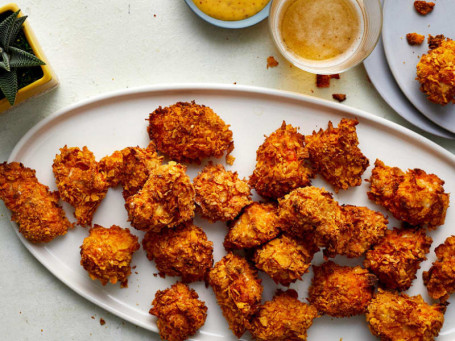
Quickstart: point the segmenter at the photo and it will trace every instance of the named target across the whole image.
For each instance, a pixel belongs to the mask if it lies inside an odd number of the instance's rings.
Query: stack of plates
[[[442,34],[455,40],[455,26],[453,22],[453,15],[455,11],[455,0],[438,0],[432,12],[425,16],[419,15],[414,9],[414,0],[383,0],[383,11],[384,17],[382,37],[373,53],[365,60],[364,64],[372,82],[385,101],[401,116],[409,122],[419,128],[434,135],[455,140],[455,106],[449,103],[445,106],[431,103],[419,89],[420,85],[416,79],[416,66],[422,55],[428,52],[427,38],[421,46],[411,46],[407,43],[406,34],[415,32],[426,36]]]

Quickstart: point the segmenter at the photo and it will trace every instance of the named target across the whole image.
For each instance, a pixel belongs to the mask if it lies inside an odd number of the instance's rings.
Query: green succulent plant
[[[18,17],[19,11],[13,13],[0,22],[0,89],[11,105],[14,105],[18,89],[17,68],[23,68],[44,65],[46,64],[34,55],[18,48],[13,46],[15,40],[27,16]]]

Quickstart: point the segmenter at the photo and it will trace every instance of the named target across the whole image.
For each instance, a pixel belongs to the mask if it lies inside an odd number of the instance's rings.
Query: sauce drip
[[[204,13],[216,19],[228,21],[234,21],[248,18],[256,14],[264,8],[270,0],[193,0],[194,4]]]

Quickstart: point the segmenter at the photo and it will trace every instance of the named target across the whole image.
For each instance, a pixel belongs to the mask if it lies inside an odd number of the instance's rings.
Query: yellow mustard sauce
[[[209,16],[219,20],[230,21],[242,20],[253,16],[264,8],[270,0],[193,0],[194,4],[203,12]]]

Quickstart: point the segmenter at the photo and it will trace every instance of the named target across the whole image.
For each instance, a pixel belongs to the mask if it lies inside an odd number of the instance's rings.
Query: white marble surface
[[[348,98],[344,103],[409,127],[379,96],[368,80],[363,65],[341,75],[341,80],[333,80],[330,89],[316,89],[315,76],[291,67],[279,54],[272,44],[266,21],[247,29],[233,31],[217,28],[199,20],[180,0],[123,1],[119,0],[69,1],[21,0],[19,5],[29,17],[29,21],[60,81],[60,86],[53,92],[32,100],[0,116],[0,162],[7,160],[15,144],[34,125],[45,117],[70,104],[104,92],[153,84],[198,82],[233,83],[288,90],[332,100],[331,93],[346,93]],[[0,202],[0,258],[2,262],[0,281],[0,331],[2,340],[85,340],[107,338],[118,340],[144,340],[157,339],[157,335],[123,321],[80,297],[57,279],[29,254],[19,241],[8,220],[4,205]],[[455,153],[455,142],[422,134],[450,151]],[[279,62],[279,67],[266,69],[266,58],[272,54]],[[99,322],[101,317],[107,322],[103,327]]]

